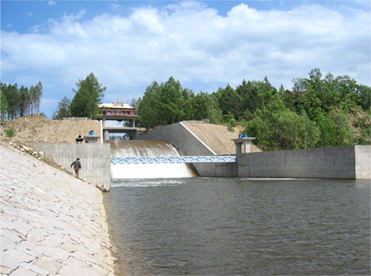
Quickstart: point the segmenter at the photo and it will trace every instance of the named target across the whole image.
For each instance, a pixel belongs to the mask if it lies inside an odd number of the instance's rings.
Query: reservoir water
[[[209,275],[213,274],[238,275],[370,275],[370,181],[312,180],[302,180],[284,179],[279,180],[228,178],[197,178],[143,179],[115,179],[112,183],[111,192],[103,194],[113,243],[117,249],[116,254],[118,261],[116,272],[120,275]]]

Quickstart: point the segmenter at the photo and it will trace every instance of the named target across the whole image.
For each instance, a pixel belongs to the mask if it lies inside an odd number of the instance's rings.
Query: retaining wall
[[[363,179],[370,178],[370,160],[371,146],[346,146],[342,147],[319,148],[302,150],[290,150],[270,152],[239,154],[238,159],[237,175],[240,177],[275,178],[317,178],[340,179]]]
[[[79,173],[79,177],[83,178],[88,182],[97,185],[109,188],[110,186],[110,144],[91,144],[87,143],[83,144],[76,144],[62,143],[58,144],[46,143],[31,143],[34,147],[42,151],[50,158],[68,170],[73,171],[71,164],[76,158],[80,158],[82,168]]]

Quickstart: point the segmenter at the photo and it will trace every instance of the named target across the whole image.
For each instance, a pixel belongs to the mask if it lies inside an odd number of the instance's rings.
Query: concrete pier
[[[94,186],[75,178],[40,161],[33,157],[13,148],[0,145],[0,190],[1,247],[0,258],[0,274],[14,276],[67,275],[114,275],[114,261],[110,250],[112,246],[110,242],[102,193]]]
[[[236,146],[236,155],[237,155],[241,153],[247,153],[251,152],[251,144],[255,137],[242,137],[244,138],[232,139],[233,140]],[[242,151],[242,147],[243,145],[243,149]]]

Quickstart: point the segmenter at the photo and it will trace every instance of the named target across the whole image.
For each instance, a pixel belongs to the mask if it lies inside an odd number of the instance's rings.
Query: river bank
[[[64,172],[48,165],[25,153],[0,143],[0,202],[1,238],[0,273],[4,275],[114,275],[114,259],[111,253],[112,246],[108,232],[107,221],[102,194],[95,186],[79,180]]]

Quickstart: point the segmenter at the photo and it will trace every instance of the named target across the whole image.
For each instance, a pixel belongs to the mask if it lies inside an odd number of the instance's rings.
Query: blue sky
[[[229,84],[236,88],[244,80],[263,80],[265,75],[277,89],[282,83],[286,89],[292,89],[292,79],[307,77],[311,69],[319,67],[324,75],[329,72],[336,76],[347,75],[362,84],[371,85],[370,60],[371,18],[370,9],[371,1],[352,1],[5,1],[1,0],[1,82],[22,85],[29,87],[41,81],[44,92],[40,109],[50,118],[62,97],[73,98],[77,82],[93,72],[101,84],[107,88],[103,102],[122,101],[129,103],[134,98],[142,97],[146,88],[153,81],[166,82],[171,75],[181,82],[182,86],[191,89],[196,93],[202,91],[211,93]]]

